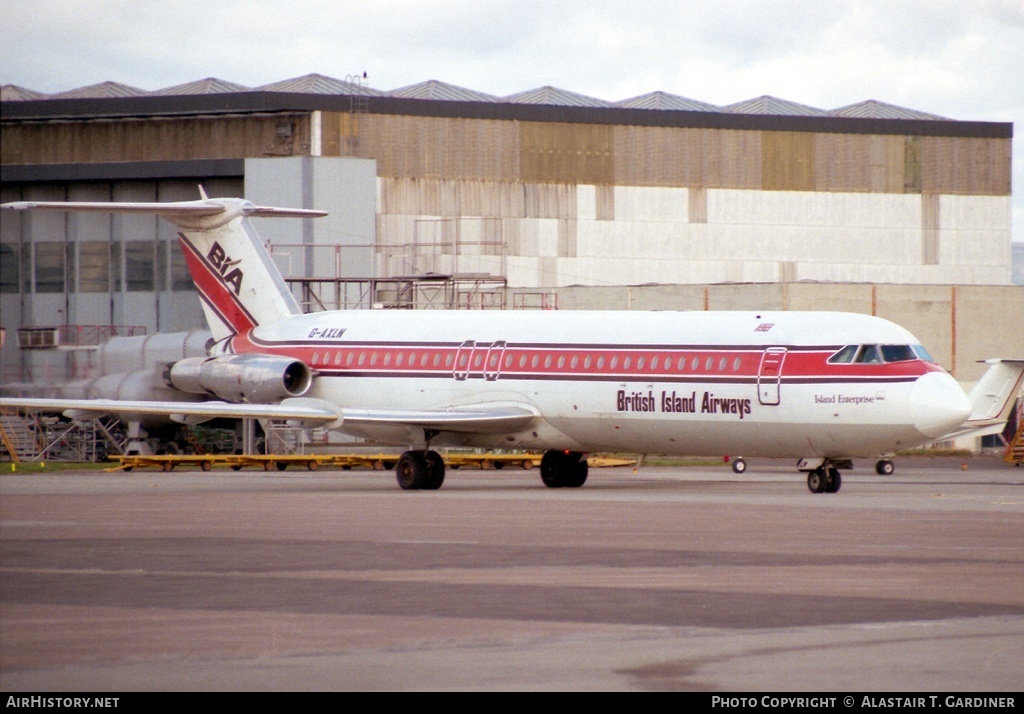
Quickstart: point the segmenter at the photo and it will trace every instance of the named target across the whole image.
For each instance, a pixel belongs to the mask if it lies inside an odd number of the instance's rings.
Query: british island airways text
[[[676,413],[733,414],[742,419],[751,412],[751,399],[743,399],[716,397],[714,393],[705,391],[699,402],[695,390],[689,394],[679,394],[675,391],[662,391],[657,399],[653,391],[641,392],[643,391],[628,392],[624,390],[617,390],[616,409],[620,412],[653,412]]]

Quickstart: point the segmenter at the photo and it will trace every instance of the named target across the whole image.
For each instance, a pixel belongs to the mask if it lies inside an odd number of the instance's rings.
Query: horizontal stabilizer
[[[282,208],[258,206],[241,199],[207,199],[176,202],[75,202],[21,201],[2,204],[3,209],[22,211],[53,211],[150,214],[161,216],[175,224],[183,219],[211,217],[224,214],[254,217],[295,217],[299,218],[320,217],[327,215],[324,211],[305,209]]]

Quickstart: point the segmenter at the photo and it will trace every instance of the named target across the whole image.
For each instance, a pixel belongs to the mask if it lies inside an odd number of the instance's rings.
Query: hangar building
[[[198,183],[211,195],[242,195],[259,204],[326,209],[332,215],[316,221],[261,222],[259,229],[306,306],[428,306],[441,283],[457,286],[444,302],[459,307],[542,307],[628,309],[841,309],[887,316],[912,330],[961,382],[978,379],[982,357],[1024,355],[1024,289],[1011,285],[1011,124],[956,121],[870,100],[827,111],[765,96],[721,108],[659,91],[615,103],[547,87],[501,98],[435,81],[384,92],[366,86],[363,79],[310,75],[253,89],[211,78],[151,92],[109,82],[50,96],[13,86],[3,87],[0,169],[2,200],[178,200],[198,198]],[[169,332],[203,327],[202,315],[169,226],[155,218],[51,214],[3,215],[0,243],[0,309],[7,338],[0,354],[3,381],[38,379],[87,365],[68,356],[87,326]],[[55,328],[64,351],[19,349],[14,333],[31,340],[30,328]]]

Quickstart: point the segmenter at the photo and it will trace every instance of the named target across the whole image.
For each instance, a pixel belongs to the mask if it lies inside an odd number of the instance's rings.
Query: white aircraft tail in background
[[[238,199],[207,198],[175,203],[87,204],[19,202],[2,206],[13,210],[91,210],[157,213],[175,225],[216,342],[207,358],[184,358],[169,366],[169,380],[178,390],[220,399],[198,403],[95,400],[0,400],[5,405],[65,410],[170,414],[191,421],[217,417],[284,419],[325,426],[356,436],[408,446],[395,468],[402,489],[435,489],[444,482],[444,462],[433,446],[544,450],[540,477],[549,487],[579,487],[587,478],[586,453],[595,451],[719,456],[723,454],[799,458],[811,492],[837,492],[852,457],[877,457],[938,440],[948,434],[996,426],[1021,385],[1024,360],[997,360],[969,399],[952,377],[936,364],[912,334],[887,320],[861,314],[828,312],[392,311],[340,311],[300,314],[287,286],[245,219],[260,216],[312,218],[323,212],[259,207]],[[891,461],[881,459],[876,469],[891,473]]]

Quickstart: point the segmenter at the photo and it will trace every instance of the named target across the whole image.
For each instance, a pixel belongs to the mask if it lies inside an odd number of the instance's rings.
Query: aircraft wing
[[[408,428],[467,433],[488,433],[517,430],[525,427],[538,416],[534,412],[519,406],[493,405],[434,410],[370,409],[347,409],[319,399],[305,398],[284,399],[280,404],[243,404],[220,401],[186,402],[135,401],[95,399],[4,398],[0,402],[0,407],[24,408],[63,413],[73,418],[91,418],[111,413],[165,415],[179,422],[199,422],[217,418],[259,418],[294,421],[361,433],[371,433],[387,429]]]
[[[297,405],[243,404],[220,401],[189,402],[135,401],[100,399],[6,398],[0,400],[0,407],[13,407],[63,413],[74,418],[90,418],[112,413],[127,414],[165,415],[173,418],[199,417],[201,421],[217,418],[263,418],[320,422],[334,421],[340,418],[340,411],[328,409],[325,402],[315,405]]]
[[[469,433],[488,433],[514,431],[524,428],[538,416],[531,411],[520,407],[489,407],[477,409],[471,408],[436,410],[342,410],[343,427],[356,427],[365,428],[395,426],[406,426],[441,431]]]
[[[240,215],[259,217],[320,217],[328,214],[324,211],[305,209],[294,209],[257,206],[247,201],[234,201],[230,202],[207,199],[193,201],[165,202],[77,202],[21,201],[2,204],[4,209],[23,211],[36,211],[41,210],[116,213],[135,213],[164,216],[173,222],[175,218],[215,216],[227,212],[230,206],[235,206]]]

